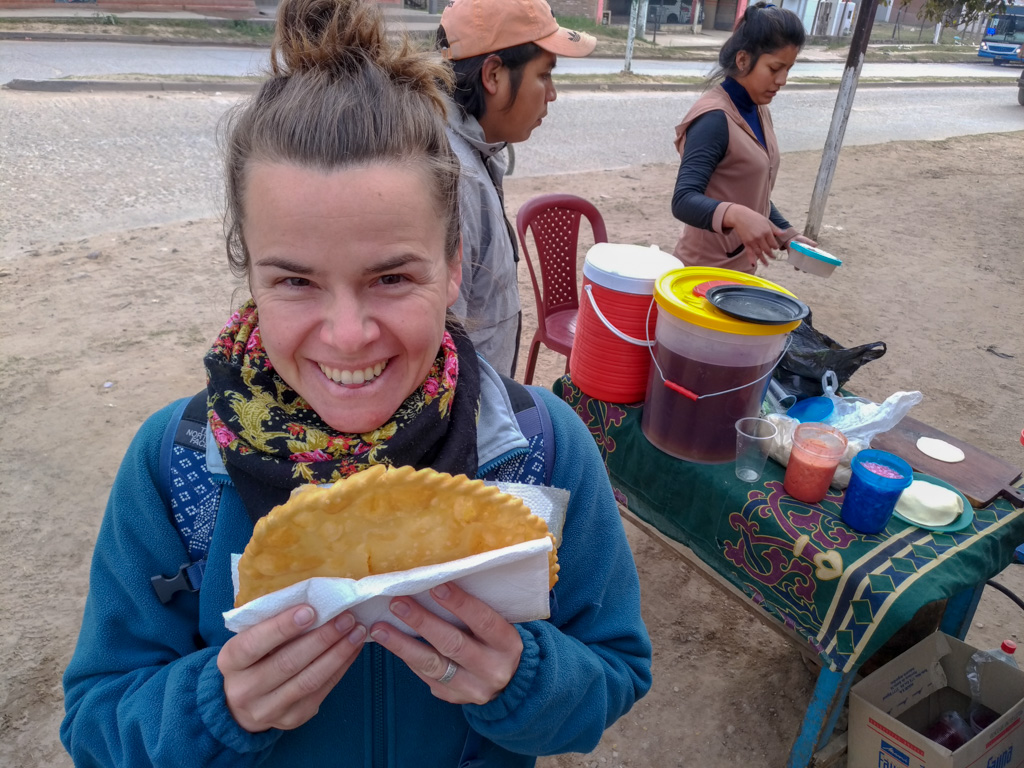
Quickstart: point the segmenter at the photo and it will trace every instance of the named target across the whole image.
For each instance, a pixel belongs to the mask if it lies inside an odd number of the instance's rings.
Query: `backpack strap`
[[[550,485],[555,460],[555,443],[552,424],[547,407],[535,390],[501,374],[501,380],[507,391],[520,430],[529,443],[529,449],[521,455],[499,464],[484,474],[483,479],[543,485]]]
[[[170,517],[191,559],[180,567],[177,574],[169,577],[159,574],[150,578],[153,587],[162,603],[168,603],[178,591],[198,592],[206,566],[206,557],[221,496],[222,484],[214,478],[206,463],[207,405],[205,389],[188,400],[183,400],[176,408],[165,430],[161,445],[159,461],[159,490],[170,512]]]
[[[191,401],[183,398],[175,407],[162,438],[159,457],[158,482],[158,489],[165,504],[169,508],[171,503],[170,490],[171,454],[177,428],[185,410]]]

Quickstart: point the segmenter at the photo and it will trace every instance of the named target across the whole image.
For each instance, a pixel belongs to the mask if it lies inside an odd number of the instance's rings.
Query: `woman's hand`
[[[437,586],[431,593],[437,603],[466,623],[468,631],[460,630],[431,613],[408,597],[397,597],[390,604],[391,611],[403,622],[418,632],[426,642],[411,637],[385,623],[377,623],[371,629],[371,637],[404,661],[417,676],[430,686],[433,696],[454,704],[484,704],[496,698],[508,684],[517,670],[523,648],[521,637],[515,628],[486,604],[468,594],[453,583]],[[449,669],[449,660],[459,666],[447,682],[440,682]]]
[[[808,245],[812,247],[817,247],[817,242],[802,234],[797,234],[792,238],[790,242],[795,241],[803,243]]]
[[[755,267],[758,260],[767,265],[778,247],[777,237],[782,234],[782,230],[777,227],[766,217],[745,206],[738,204],[732,204],[727,209],[722,220],[723,229],[733,229],[744,244],[747,256]]]
[[[315,630],[302,634],[314,621],[315,613],[309,606],[301,606],[283,612],[244,631],[229,640],[220,651],[217,662],[224,679],[224,690],[229,709],[236,721],[247,731],[259,732],[274,728],[289,730],[302,725],[316,714],[322,701],[348,670],[363,646],[366,635],[365,627],[357,626],[352,614],[344,613]]]

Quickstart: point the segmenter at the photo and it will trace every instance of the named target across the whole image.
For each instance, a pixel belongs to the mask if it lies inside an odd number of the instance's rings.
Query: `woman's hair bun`
[[[768,3],[764,0],[760,0],[747,6],[742,18],[742,22],[748,22],[757,14],[762,11],[775,8],[775,5]]]
[[[444,113],[443,98],[439,86],[450,85],[452,77],[449,68],[429,53],[416,50],[403,35],[397,44],[389,39],[383,14],[375,4],[367,0],[282,0],[278,10],[274,40],[271,49],[271,65],[274,76],[284,76],[317,73],[330,78],[343,77],[370,64],[378,66],[393,80],[397,80],[429,97]]]

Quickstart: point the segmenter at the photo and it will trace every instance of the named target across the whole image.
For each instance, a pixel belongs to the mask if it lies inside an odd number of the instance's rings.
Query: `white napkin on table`
[[[323,577],[312,578],[253,600],[242,606],[223,613],[226,629],[239,632],[296,605],[309,604],[316,610],[317,619],[312,628],[323,625],[344,611],[351,611],[360,624],[368,627],[381,620],[410,635],[417,634],[392,614],[389,608],[391,597],[408,595],[433,613],[459,627],[464,624],[430,598],[429,589],[451,580],[493,608],[511,623],[549,618],[549,576],[548,555],[552,542],[546,537],[539,539],[445,563],[398,572],[368,576],[358,580]],[[533,513],[544,519],[557,544],[561,539],[569,493],[562,489],[513,483],[491,483],[523,500]],[[232,575],[235,595],[238,591],[237,562],[241,555],[233,554]]]

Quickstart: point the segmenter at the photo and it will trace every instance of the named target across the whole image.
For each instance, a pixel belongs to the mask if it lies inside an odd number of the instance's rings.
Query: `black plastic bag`
[[[791,334],[789,346],[772,375],[785,391],[799,399],[823,395],[822,377],[829,370],[834,372],[838,380],[838,386],[842,387],[862,365],[885,354],[887,345],[880,341],[851,348],[844,348],[828,336],[815,329],[812,324],[812,316],[808,315]]]

